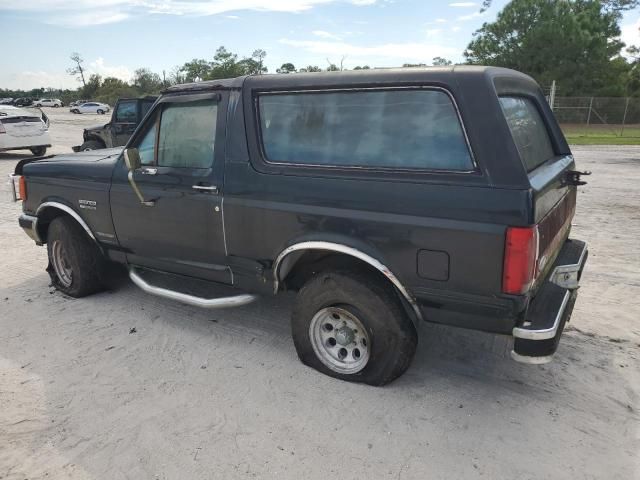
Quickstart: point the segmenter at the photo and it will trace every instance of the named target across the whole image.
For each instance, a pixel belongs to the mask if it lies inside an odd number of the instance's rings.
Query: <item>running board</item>
[[[135,272],[135,268],[131,267],[129,270],[129,277],[137,286],[147,293],[173,300],[186,304],[198,307],[212,309],[235,307],[248,304],[256,300],[258,296],[247,294],[243,294],[209,299],[191,295],[164,288],[151,285]]]

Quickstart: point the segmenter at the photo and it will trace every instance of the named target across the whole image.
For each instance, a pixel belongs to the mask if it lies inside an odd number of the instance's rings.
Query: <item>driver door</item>
[[[115,230],[119,244],[125,250],[128,262],[132,264],[224,283],[232,284],[231,270],[227,267],[220,191],[224,164],[224,125],[227,95],[215,94],[167,96],[157,104],[145,123],[128,145],[139,149],[142,167],[134,172],[134,179],[146,199],[153,202],[152,207],[141,204],[127,180],[127,169],[122,155],[115,169],[111,187],[110,200]]]

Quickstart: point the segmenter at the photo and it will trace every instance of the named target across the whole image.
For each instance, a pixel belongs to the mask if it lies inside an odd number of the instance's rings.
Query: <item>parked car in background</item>
[[[9,97],[4,98],[0,99],[0,105],[9,105],[13,103],[13,98]]]
[[[33,105],[33,99],[26,97],[16,98],[12,103],[13,105],[17,107],[25,107]]]
[[[29,111],[14,106],[6,105],[0,105],[0,152],[12,150],[22,150],[27,149],[37,156],[42,156],[46,153],[46,149],[51,146],[51,142],[48,130],[48,119],[43,115],[39,116]]]
[[[78,106],[88,102],[90,102],[90,100],[86,99],[82,99],[70,103],[69,106],[72,107]]]
[[[89,102],[78,105],[70,107],[70,112],[76,114],[89,113],[104,114],[110,111],[109,105],[103,103],[93,102]]]
[[[110,122],[104,125],[86,128],[83,134],[83,144],[79,146],[74,146],[73,150],[77,152],[108,148],[125,145],[128,140],[133,133],[140,122],[144,117],[156,100],[156,96],[148,96],[140,98],[119,99],[114,107],[112,117]]]
[[[44,99],[39,99],[34,102],[36,107],[55,107],[55,108],[63,106],[63,102],[59,99],[43,98]]]

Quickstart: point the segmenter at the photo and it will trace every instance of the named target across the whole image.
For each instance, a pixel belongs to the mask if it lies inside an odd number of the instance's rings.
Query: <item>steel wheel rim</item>
[[[354,314],[342,308],[332,306],[322,309],[315,314],[311,321],[309,329],[309,335],[314,352],[320,361],[328,368],[338,373],[353,374],[360,372],[368,363],[371,345],[369,336],[361,320]]]
[[[58,279],[62,286],[67,287],[71,286],[73,278],[73,274],[65,254],[62,244],[59,240],[53,241],[52,250],[52,261],[54,270]]]

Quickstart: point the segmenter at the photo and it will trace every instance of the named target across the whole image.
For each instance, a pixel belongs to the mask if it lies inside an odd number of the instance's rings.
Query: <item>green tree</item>
[[[322,70],[319,66],[309,65],[306,67],[300,68],[298,71],[302,73],[307,72],[321,72]]]
[[[265,50],[261,49],[254,50],[250,59],[244,59],[251,62],[251,70],[246,73],[253,74],[260,74],[267,73],[268,71],[267,67],[264,66],[264,60],[267,54]]]
[[[632,9],[638,7],[640,4],[640,0],[601,0],[600,2],[603,8],[609,11],[615,11],[620,12]],[[492,3],[492,0],[484,0],[482,6],[481,11],[484,11],[490,7]]]
[[[363,65],[365,66],[358,66],[354,67],[354,70],[368,70],[371,68],[367,65]]]
[[[435,66],[447,66],[452,65],[452,61],[449,60],[445,58],[438,56],[437,56],[433,58],[432,63]]]
[[[246,66],[239,62],[237,54],[229,52],[223,45],[216,50],[216,52],[210,73],[207,75],[206,79],[216,79],[231,78],[244,75]]]
[[[138,89],[141,94],[154,94],[159,92],[162,88],[162,81],[159,75],[146,68],[140,68],[134,71],[133,85]]]
[[[177,82],[175,83],[190,82],[194,82],[208,77],[212,68],[211,63],[204,59],[194,59],[189,62],[186,62],[180,69],[178,73],[182,74],[181,82]],[[174,77],[176,72],[174,70]]]
[[[85,99],[92,99],[96,97],[102,85],[102,77],[98,74],[91,74],[88,81],[85,84],[80,90],[80,96]]]
[[[564,95],[600,94],[623,95],[624,85],[620,71],[625,65],[618,59],[623,43],[619,40],[620,30],[618,24],[621,17],[620,10],[611,7],[612,2],[604,2],[596,0],[573,0],[561,1],[539,0],[511,0],[499,14],[495,22],[484,24],[474,35],[464,54],[469,63],[499,66],[516,69],[532,76],[541,84],[547,85],[556,79],[560,84]]]
[[[120,98],[135,97],[139,95],[136,89],[123,80],[113,77],[106,77],[103,81],[101,86],[95,98],[98,101],[106,103],[110,105],[114,105],[116,101]]]
[[[283,63],[281,67],[276,70],[277,73],[285,74],[294,73],[297,71],[293,63]]]

